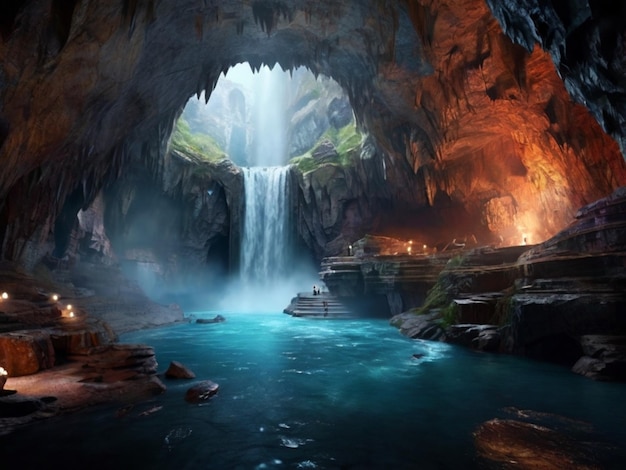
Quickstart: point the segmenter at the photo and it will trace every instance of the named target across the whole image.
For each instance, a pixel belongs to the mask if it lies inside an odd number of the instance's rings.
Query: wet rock
[[[566,435],[543,426],[514,420],[506,420],[494,419],[481,424],[474,433],[474,441],[479,457],[500,468],[535,469],[552,469],[556,470],[565,468],[588,469],[597,469],[602,468],[594,457],[593,452],[582,443]]]
[[[185,397],[185,401],[192,403],[197,403],[208,400],[216,394],[218,393],[219,385],[209,380],[204,380],[206,381],[199,382],[187,390]]]
[[[168,378],[179,379],[185,379],[194,378],[197,376],[193,372],[181,363],[177,361],[172,361],[164,375]]]
[[[585,355],[580,358],[572,368],[573,372],[577,373],[596,380],[605,380],[626,381],[626,336],[606,335],[585,335],[580,338],[581,345]]]
[[[56,401],[51,397],[46,397],[43,399],[42,399],[16,395],[0,399],[0,418],[9,418],[22,417],[50,407],[50,403]]]
[[[446,330],[446,340],[451,343],[457,344],[479,350],[488,351],[496,351],[500,343],[500,337],[497,325],[457,324],[449,326]]]
[[[392,317],[390,323],[400,329],[400,332],[407,337],[431,340],[443,340],[445,336],[445,332],[440,323],[440,316],[438,312],[424,314],[404,313]]]

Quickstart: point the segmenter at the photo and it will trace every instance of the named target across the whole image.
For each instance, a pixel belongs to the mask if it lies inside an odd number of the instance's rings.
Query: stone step
[[[343,318],[352,316],[351,310],[344,305],[338,298],[330,294],[326,293],[315,295],[311,293],[299,293],[292,301],[290,305],[283,311],[295,317],[332,318]]]

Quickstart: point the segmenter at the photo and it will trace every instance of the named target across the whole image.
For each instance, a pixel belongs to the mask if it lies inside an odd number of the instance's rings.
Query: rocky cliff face
[[[2,256],[32,267],[42,255],[67,245],[73,214],[89,205],[101,190],[123,177],[107,204],[132,217],[123,224],[114,216],[104,222],[122,231],[141,224],[142,214],[127,211],[145,167],[160,188],[186,198],[206,213],[208,236],[190,235],[192,249],[226,235],[223,212],[207,202],[192,177],[179,180],[176,188],[158,177],[172,123],[191,94],[212,91],[220,73],[245,60],[254,67],[279,62],[285,70],[301,64],[335,79],[347,92],[359,123],[374,144],[354,169],[324,166],[302,177],[303,236],[318,256],[336,253],[365,231],[442,240],[458,237],[534,241],[547,238],[565,225],[577,208],[606,194],[626,181],[626,167],[617,143],[606,135],[583,104],[573,104],[553,61],[559,42],[550,35],[553,30],[521,22],[532,3],[512,2],[492,7],[506,28],[502,29],[484,0],[437,0],[432,2],[330,1],[181,1],[104,3],[47,1],[6,8],[1,16],[0,69],[0,211]],[[617,104],[625,93],[617,86],[587,87],[601,64],[612,82],[619,84],[624,72],[618,49],[608,51],[623,35],[609,12],[592,8],[581,17],[571,14],[571,29],[584,17],[597,26],[598,40],[583,47],[595,68],[585,69],[582,62],[564,77],[570,91],[579,89],[607,131],[623,140],[619,103],[600,114],[602,100]],[[524,49],[506,36],[527,38]],[[561,74],[571,62],[560,60]],[[533,30],[534,37],[517,33]]]
[[[226,159],[217,163],[203,162],[177,152],[167,153],[161,172],[156,175],[149,174],[140,165],[119,179],[105,192],[106,204],[105,217],[109,236],[118,258],[129,270],[133,278],[154,277],[153,285],[145,284],[144,289],[154,288],[159,292],[149,292],[156,297],[202,291],[211,294],[216,283],[238,267],[238,249],[241,225],[243,182],[239,169]]]
[[[621,98],[626,92],[626,87],[623,78],[626,73],[626,29],[622,20],[626,15],[626,5],[622,2],[592,1],[573,1],[567,2],[528,0],[517,0],[513,2],[486,1],[509,37],[531,52],[537,44],[549,53],[571,96],[589,109],[605,131],[619,143],[622,153],[626,154],[626,138],[623,131],[626,120],[626,106]]]

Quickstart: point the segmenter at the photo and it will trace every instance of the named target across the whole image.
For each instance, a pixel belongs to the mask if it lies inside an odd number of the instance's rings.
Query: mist
[[[245,103],[244,111],[238,116],[246,121],[226,119],[233,128],[225,129],[226,135],[232,134],[234,127],[245,128],[246,141],[250,144],[238,146],[244,153],[238,160],[244,180],[244,210],[238,251],[240,255],[238,266],[230,266],[228,253],[234,248],[226,243],[208,254],[205,262],[181,263],[175,279],[167,275],[163,262],[147,263],[138,262],[124,267],[126,274],[137,282],[148,296],[160,303],[178,303],[187,311],[281,312],[299,292],[311,292],[313,285],[321,285],[312,255],[299,240],[290,209],[294,192],[290,186],[287,143],[288,118],[287,109],[293,89],[290,74],[277,65],[272,69],[265,66],[254,74],[248,64],[238,64],[219,79],[225,82],[227,93],[216,93],[209,98],[206,108],[200,108],[194,103],[198,118],[191,125],[203,129],[202,119],[206,119],[204,132],[210,132],[211,116],[220,116],[220,110],[229,110],[223,96],[233,96],[233,83],[238,85]],[[159,221],[160,215],[155,212],[151,218]],[[181,216],[177,214],[171,218],[176,219]],[[219,81],[216,89],[223,85]]]

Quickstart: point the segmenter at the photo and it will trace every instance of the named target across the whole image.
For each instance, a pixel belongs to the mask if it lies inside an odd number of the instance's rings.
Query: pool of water
[[[3,460],[27,468],[47,468],[53,461],[66,468],[235,469],[328,468],[370,469],[448,469],[481,467],[475,456],[472,433],[480,423],[493,418],[511,418],[510,407],[582,420],[590,425],[582,438],[601,441],[611,449],[602,457],[607,468],[622,468],[626,460],[626,401],[626,385],[594,382],[556,366],[508,356],[480,353],[441,343],[407,339],[383,319],[333,320],[309,320],[278,313],[251,314],[221,311],[196,313],[209,318],[221,313],[227,321],[217,324],[186,324],[122,335],[120,342],[149,344],[155,347],[160,372],[164,372],[172,360],[180,361],[196,373],[196,380],[164,380],[168,392],[136,407],[125,417],[116,418],[117,403],[32,426],[2,439]],[[221,385],[218,395],[199,406],[184,401],[185,392],[194,381],[209,379]],[[163,408],[143,417],[141,412],[155,406]]]

